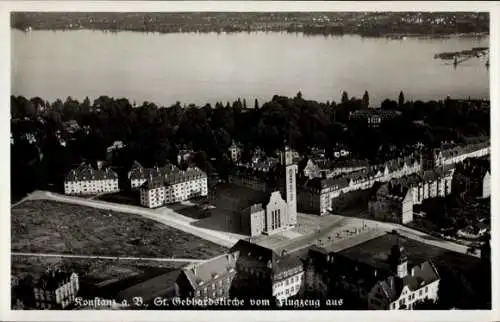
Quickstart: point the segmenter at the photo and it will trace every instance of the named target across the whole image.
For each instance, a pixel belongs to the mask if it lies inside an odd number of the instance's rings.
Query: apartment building
[[[70,273],[59,270],[51,270],[42,275],[33,288],[33,293],[35,301],[35,305],[37,309],[65,309],[73,303],[79,290],[79,279],[77,273]]]
[[[396,184],[390,181],[389,183],[383,184],[378,190],[373,198],[368,203],[368,211],[373,218],[377,220],[393,222],[404,224],[413,221],[413,201],[412,190],[400,184]]]
[[[109,168],[104,168],[99,164],[97,169],[91,168],[93,167],[87,164],[82,164],[77,168],[70,171],[66,176],[64,184],[64,192],[68,195],[93,195],[103,193],[113,193],[119,191],[118,178],[118,174]]]
[[[181,170],[173,165],[170,165],[161,169],[157,168],[149,169],[149,178],[140,186],[140,199],[141,205],[150,208],[156,208],[164,205],[183,201],[198,197],[206,197],[208,193],[207,175],[203,171],[196,167],[190,167],[185,170]]]
[[[328,209],[332,207],[335,199],[351,191],[362,190],[371,188],[376,181],[387,182],[395,178],[400,178],[406,175],[420,171],[420,165],[416,158],[411,157],[401,158],[387,162],[380,166],[370,166],[365,169],[345,174],[332,178],[328,178],[324,173],[321,178],[305,179],[297,185],[298,206],[301,211],[322,215],[327,213]]]
[[[490,197],[491,193],[490,159],[478,158],[474,159],[470,158],[457,165],[457,169],[455,175],[456,182],[462,182],[462,187],[460,187],[464,193],[473,198],[477,198],[482,199]]]
[[[401,112],[393,110],[386,110],[370,108],[366,109],[359,110],[352,112],[350,112],[349,117],[349,121],[361,121],[366,122],[367,125],[374,128],[379,127],[383,122],[394,119],[401,115]]]

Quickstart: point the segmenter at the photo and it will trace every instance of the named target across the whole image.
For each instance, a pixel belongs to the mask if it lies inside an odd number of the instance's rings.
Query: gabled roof
[[[272,249],[244,240],[239,240],[231,249],[231,251],[239,251],[239,257],[249,259],[259,264],[260,267],[266,267],[271,270],[273,275],[283,272],[295,267],[302,267],[303,264],[300,257],[294,253],[279,255]]]
[[[378,283],[382,290],[385,297],[391,302],[399,299],[404,288],[406,287],[413,292],[440,279],[436,268],[431,261],[426,261],[418,265],[414,266],[403,279],[396,276],[390,276],[386,279]]]
[[[129,173],[129,180],[138,179],[145,179],[146,181],[142,187],[149,189],[157,188],[166,185],[173,185],[207,177],[206,173],[196,167],[190,167],[185,170],[181,170],[177,167],[171,164],[161,167],[147,168],[137,167],[132,169]]]
[[[221,255],[203,262],[191,264],[183,268],[181,273],[184,274],[187,279],[190,283],[194,290],[208,282],[212,280],[217,276],[222,276],[236,269],[236,263],[238,259],[239,253],[231,250],[231,252],[226,254]]]
[[[77,168],[70,171],[66,176],[65,180],[70,182],[77,181],[105,180],[114,179],[118,179],[118,174],[109,168],[99,169],[96,170],[87,164],[82,164]]]

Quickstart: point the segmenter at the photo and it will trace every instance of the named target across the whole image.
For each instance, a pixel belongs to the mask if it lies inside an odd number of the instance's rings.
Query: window
[[[425,293],[428,293],[428,286],[426,286],[425,289]]]

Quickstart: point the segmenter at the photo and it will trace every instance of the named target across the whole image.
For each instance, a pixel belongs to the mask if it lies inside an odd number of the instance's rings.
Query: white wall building
[[[70,195],[91,195],[103,193],[113,193],[119,191],[118,178],[117,173],[108,168],[102,169],[94,169],[89,165],[84,164],[76,169],[71,170],[65,178],[64,189],[65,194]]]
[[[140,188],[140,199],[141,205],[150,208],[156,208],[164,205],[187,200],[196,197],[204,197],[208,195],[208,190],[207,175],[197,167],[191,167],[183,171],[171,165],[165,172],[158,168],[152,169],[149,173],[149,178],[144,182]]]

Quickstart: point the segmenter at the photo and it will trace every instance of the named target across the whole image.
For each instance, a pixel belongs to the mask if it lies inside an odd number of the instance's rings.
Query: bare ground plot
[[[62,253],[87,255],[146,257],[170,257],[203,259],[212,257],[225,252],[225,248],[200,238],[154,221],[134,215],[51,201],[38,200],[24,202],[11,210],[11,248],[13,252],[54,253]]]

